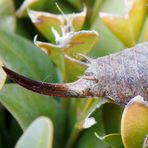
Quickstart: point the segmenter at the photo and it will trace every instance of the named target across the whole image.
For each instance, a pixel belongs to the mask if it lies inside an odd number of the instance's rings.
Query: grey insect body
[[[83,76],[77,81],[73,83],[59,84],[45,83],[32,80],[18,74],[5,67],[3,68],[10,77],[12,79],[19,84],[24,87],[33,91],[43,94],[51,96],[78,97],[103,97],[110,98],[118,104],[124,105],[129,102],[130,99],[138,95],[140,95],[148,101],[148,41],[147,43],[141,44],[136,45],[135,47],[126,49],[121,52],[117,53],[107,56],[96,59],[89,59],[88,67],[85,72],[85,75]],[[32,89],[35,85],[36,89]]]
[[[125,49],[124,51],[100,58],[93,60],[86,71],[88,73],[92,73],[91,77],[94,77],[96,80],[96,84],[95,82],[93,86],[91,86],[90,92],[95,96],[109,97],[115,100],[115,102],[119,103],[120,104],[126,104],[129,100],[137,95],[141,95],[143,97],[147,100],[148,100],[148,43],[143,43],[145,44],[140,44],[136,46],[133,48]]]

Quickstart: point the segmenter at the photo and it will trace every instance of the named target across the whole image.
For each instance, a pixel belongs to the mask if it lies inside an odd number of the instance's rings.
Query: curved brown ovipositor
[[[51,96],[66,97],[84,97],[91,96],[87,90],[88,85],[86,83],[87,80],[81,79],[73,83],[65,83],[61,84],[53,83],[48,83],[40,81],[36,81],[28,78],[15,72],[11,70],[6,67],[3,66],[3,69],[7,74],[13,81],[27,89],[32,91],[35,92],[45,95]]]

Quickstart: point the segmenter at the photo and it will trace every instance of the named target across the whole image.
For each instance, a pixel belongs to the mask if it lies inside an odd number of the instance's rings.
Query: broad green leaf
[[[63,138],[61,138],[64,132],[65,118],[65,114],[61,104],[51,97],[44,96],[34,93],[23,88],[17,85],[13,84],[6,84],[0,92],[0,102],[5,106],[18,122],[21,127],[22,127],[24,131],[32,121],[38,117],[43,115],[49,117],[52,121],[54,125],[55,129],[55,141],[59,141],[54,144],[60,145],[63,141]]]
[[[21,73],[30,77],[38,80],[42,80],[42,81],[46,79],[47,81],[47,76],[51,76],[50,81],[55,81],[56,79],[56,72],[54,68],[47,55],[44,54],[41,50],[37,48],[29,41],[13,33],[2,31],[0,31],[0,56],[5,65],[20,73]]]
[[[147,0],[133,0],[129,2],[127,2],[127,6],[128,12],[123,15],[118,15],[107,13],[100,13],[100,17],[101,17],[103,21],[114,34],[128,47],[135,45],[138,40],[143,23],[147,12],[147,8],[146,3],[147,5]]]
[[[126,148],[138,148],[142,147],[143,143],[145,138],[148,133],[148,117],[147,119],[148,113],[148,107],[147,102],[144,102],[143,98],[141,96],[137,96],[131,100],[125,108],[122,116],[121,127],[121,134],[123,143]]]
[[[16,21],[14,9],[14,5],[13,0],[1,0],[0,3],[0,28],[3,29],[10,31],[14,31],[16,23]]]
[[[41,117],[37,118],[35,121],[34,120],[24,133],[19,140],[16,145],[15,148],[52,148],[53,136],[53,127],[52,123],[50,119],[46,117]]]
[[[102,137],[96,134],[97,138],[99,139],[113,148],[123,148],[122,140],[121,139],[121,135],[117,133],[112,133],[114,134],[109,134]]]
[[[86,9],[85,7],[83,11],[79,13],[69,14],[62,15],[49,13],[45,12],[29,10],[28,13],[33,23],[39,31],[40,32],[49,40],[53,42],[54,40],[53,31],[52,33],[51,27],[52,27],[61,35],[62,33],[61,28],[66,24],[64,23],[68,23],[67,20],[68,19],[70,19],[74,28],[74,31],[79,31],[82,27],[84,23],[86,14]]]
[[[22,17],[27,16],[27,10],[28,8],[37,10],[41,10],[46,3],[46,0],[24,0],[24,1],[20,7],[20,9],[19,7],[16,13],[18,17]]]
[[[7,76],[6,75],[2,68],[3,65],[1,61],[0,62],[0,88],[1,90],[5,82]]]

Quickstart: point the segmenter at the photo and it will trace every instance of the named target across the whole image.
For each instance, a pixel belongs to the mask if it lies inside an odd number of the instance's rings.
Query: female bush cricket
[[[84,76],[80,77],[76,82],[70,83],[57,84],[51,83],[47,83],[39,81],[32,80],[21,75],[5,67],[3,67],[4,70],[10,78],[20,85],[28,89],[38,93],[51,96],[68,97],[100,97],[111,98],[114,102],[118,104],[123,105],[128,104],[129,100],[138,95],[140,95],[148,101],[148,42],[139,44],[132,48],[129,48],[117,53],[112,54],[108,56],[101,57],[96,59],[92,59],[88,58],[87,68],[85,72]]]

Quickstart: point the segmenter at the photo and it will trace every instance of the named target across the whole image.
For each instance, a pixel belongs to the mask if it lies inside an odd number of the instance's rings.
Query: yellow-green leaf
[[[122,43],[108,28],[103,22],[99,15],[98,16],[94,22],[93,24],[92,22],[91,29],[93,30],[97,30],[95,31],[99,32],[100,37],[99,39],[94,46],[92,51],[90,53],[91,56],[95,58],[100,57],[98,56],[103,56],[116,52],[118,52],[125,48]],[[119,13],[119,14],[123,11],[124,7],[124,0],[119,1],[117,0],[102,0],[102,3],[99,9],[100,12],[104,12]],[[99,13],[98,11],[97,15]],[[99,1],[101,0],[96,0]]]
[[[147,12],[147,8],[146,3],[147,5],[147,0],[132,0],[126,4],[128,5],[127,6],[128,12],[123,15],[118,15],[106,13],[100,13],[100,16],[104,22],[113,33],[128,47],[135,45],[138,40],[143,23]]]
[[[71,81],[72,81],[77,78],[76,77],[76,76],[80,76],[85,69],[86,68],[77,62],[73,62],[77,60],[75,60],[72,58],[70,57],[78,57],[77,53],[87,54],[89,52],[96,41],[98,36],[98,33],[94,31],[80,31],[78,32],[72,32],[68,33],[64,36],[60,37],[57,37],[57,43],[55,44],[44,42],[42,42],[36,41],[36,37],[35,40],[35,44],[45,52],[58,67],[61,71],[65,78],[70,80]],[[72,71],[71,68],[71,67],[73,67]],[[67,72],[67,74],[64,73]],[[70,58],[65,58],[68,57]],[[56,35],[55,36],[56,38]],[[71,60],[72,59],[74,60]]]
[[[68,16],[69,16],[72,21],[73,26],[75,31],[78,31],[82,29],[85,19],[86,15],[86,11],[87,11],[86,7],[84,7],[82,12],[78,13],[69,14]]]
[[[45,42],[35,41],[36,46],[40,48],[47,54],[48,54],[48,55],[55,64],[56,64],[63,74],[64,74],[65,70],[64,61],[64,55],[61,49],[57,46],[53,44],[47,43]]]
[[[53,138],[53,125],[50,119],[46,117],[41,117],[37,118],[35,121],[34,120],[31,124],[21,137],[17,143],[15,148],[52,148]]]
[[[69,56],[76,57],[76,54],[79,53],[86,54],[91,50],[93,46],[96,42],[98,38],[99,35],[98,34],[96,31],[81,31],[79,32],[75,32],[69,41],[69,46],[63,50],[65,50],[65,51]]]
[[[125,108],[122,116],[121,127],[121,134],[123,143],[126,148],[138,148],[142,147],[143,143],[145,138],[148,133],[148,106],[147,102],[145,102],[141,96],[137,96],[131,100]]]
[[[36,27],[48,40],[53,41],[54,41],[54,37],[51,28],[52,26],[61,36],[61,29],[67,22],[67,18],[69,18],[72,22],[73,28],[74,26],[74,31],[79,31],[82,27],[84,23],[86,15],[86,7],[84,7],[83,11],[79,13],[69,14],[62,15],[60,14],[54,14],[45,12],[29,10],[28,13],[32,21]]]
[[[57,31],[55,34],[56,42],[56,44],[53,44],[49,43],[48,45],[49,47],[47,48],[52,48],[54,50],[56,48],[61,49],[63,52],[64,53],[70,56],[74,57],[78,57],[77,54],[78,53],[87,54],[91,49],[93,45],[94,45],[98,38],[98,33],[95,31],[86,31],[82,30],[84,31],[74,32],[70,32],[65,35],[64,35],[60,37],[56,35]],[[45,49],[44,47],[44,50],[48,52],[46,47]]]

